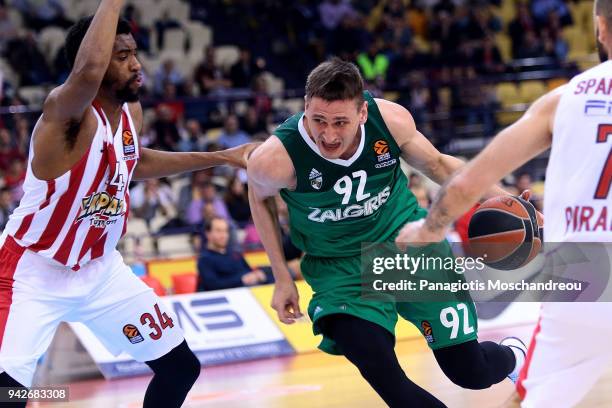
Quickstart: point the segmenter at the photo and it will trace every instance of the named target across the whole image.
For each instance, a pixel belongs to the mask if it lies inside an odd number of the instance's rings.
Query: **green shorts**
[[[361,255],[339,258],[323,258],[306,255],[302,261],[301,267],[304,278],[314,291],[307,312],[313,322],[313,331],[315,335],[321,334],[320,321],[323,317],[333,314],[349,314],[380,325],[394,335],[398,315],[414,324],[421,332],[431,349],[437,349],[477,339],[477,316],[475,306],[469,295],[464,292],[457,292],[457,300],[445,298],[442,302],[397,302],[390,295],[387,300],[373,300],[362,297],[361,262]],[[318,348],[330,354],[342,354],[333,341],[325,336]],[[436,245],[445,247],[451,257],[452,253],[447,241]],[[453,277],[441,274],[437,280],[453,279]]]

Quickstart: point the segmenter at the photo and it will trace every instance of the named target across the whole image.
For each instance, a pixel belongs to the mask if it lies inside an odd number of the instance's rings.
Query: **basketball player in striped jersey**
[[[132,179],[155,178],[225,164],[244,166],[246,153],[254,147],[250,145],[215,153],[180,153],[155,151],[141,147],[138,140],[143,118],[138,92],[142,80],[141,67],[136,55],[136,45],[127,22],[119,19],[124,0],[102,0],[94,16],[81,20],[69,30],[66,40],[66,54],[72,69],[67,81],[47,95],[42,114],[33,132],[23,199],[12,215],[0,239],[0,387],[30,386],[37,361],[47,348],[59,323],[63,321],[80,321],[87,325],[110,351],[116,354],[126,352],[139,361],[145,362],[155,372],[144,397],[144,407],[180,407],[199,374],[201,364],[188,347],[174,314],[126,266],[116,248],[117,242],[125,232],[129,210],[129,184]]]
[[[452,221],[462,214],[499,179],[547,149],[551,148],[545,183],[544,213],[547,219],[544,237],[546,242],[595,242],[612,243],[612,210],[610,206],[612,173],[612,115],[609,108],[612,99],[612,0],[595,0],[595,23],[598,46],[602,63],[573,78],[569,83],[546,94],[536,101],[517,122],[501,132],[478,156],[456,174],[439,193],[427,218],[405,226],[395,241],[401,246],[440,241]],[[521,371],[515,394],[507,405],[528,408],[548,406],[559,408],[575,406],[589,391],[603,372],[610,366],[611,356],[609,339],[612,334],[612,304],[601,302],[587,303],[543,303],[540,318],[533,335],[526,362]],[[609,260],[612,255],[610,245],[606,244]]]

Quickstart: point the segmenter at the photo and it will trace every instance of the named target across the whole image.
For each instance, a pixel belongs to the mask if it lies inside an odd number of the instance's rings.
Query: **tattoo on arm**
[[[447,196],[446,186],[447,182],[439,191],[431,207],[431,210],[426,219],[424,225],[430,232],[438,232],[448,227],[454,219],[449,214],[448,208],[446,206],[445,199]]]

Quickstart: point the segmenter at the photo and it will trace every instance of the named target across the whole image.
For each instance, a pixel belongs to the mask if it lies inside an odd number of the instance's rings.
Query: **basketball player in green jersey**
[[[297,291],[283,257],[275,215],[265,203],[279,192],[288,205],[292,241],[306,253],[301,265],[304,278],[315,292],[308,309],[315,334],[324,334],[320,349],[332,354],[342,354],[356,366],[364,377],[390,407],[444,407],[443,403],[407,378],[400,366],[394,351],[397,314],[410,321],[421,330],[443,371],[455,383],[465,388],[483,389],[517,374],[524,360],[524,345],[516,341],[509,346],[477,341],[477,315],[468,293],[456,301],[408,303],[377,301],[361,298],[361,242],[393,242],[402,225],[426,216],[426,211],[418,206],[400,166],[400,156],[440,185],[463,165],[462,161],[438,152],[416,128],[410,113],[400,105],[381,99],[375,99],[363,89],[363,81],[355,65],[335,58],[319,65],[309,75],[306,85],[305,112],[293,116],[277,128],[272,136],[252,154],[248,162],[249,198],[254,220],[270,259],[275,279],[275,288],[272,305],[283,323],[290,324],[300,316]],[[444,242],[442,250],[452,257],[448,243]],[[506,194],[502,189],[492,189],[490,195]]]

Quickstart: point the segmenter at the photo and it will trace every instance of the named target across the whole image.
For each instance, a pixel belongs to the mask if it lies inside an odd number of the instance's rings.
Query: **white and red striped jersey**
[[[549,242],[579,241],[612,242],[612,194],[611,190],[612,172],[612,61],[607,61],[574,77],[565,88],[558,104],[555,116],[551,151],[546,176],[544,199],[544,214],[546,219],[544,239]]]
[[[114,136],[108,120],[101,108],[95,102],[92,108],[99,124],[89,150],[69,171],[53,180],[45,181],[35,178],[31,168],[33,146],[30,150],[26,178],[23,186],[24,196],[10,218],[3,234],[3,239],[9,234],[21,246],[76,270],[91,260],[114,250],[118,241],[125,232],[129,210],[129,196],[128,187],[139,156],[139,146],[137,136],[127,103],[123,105],[121,121]]]

